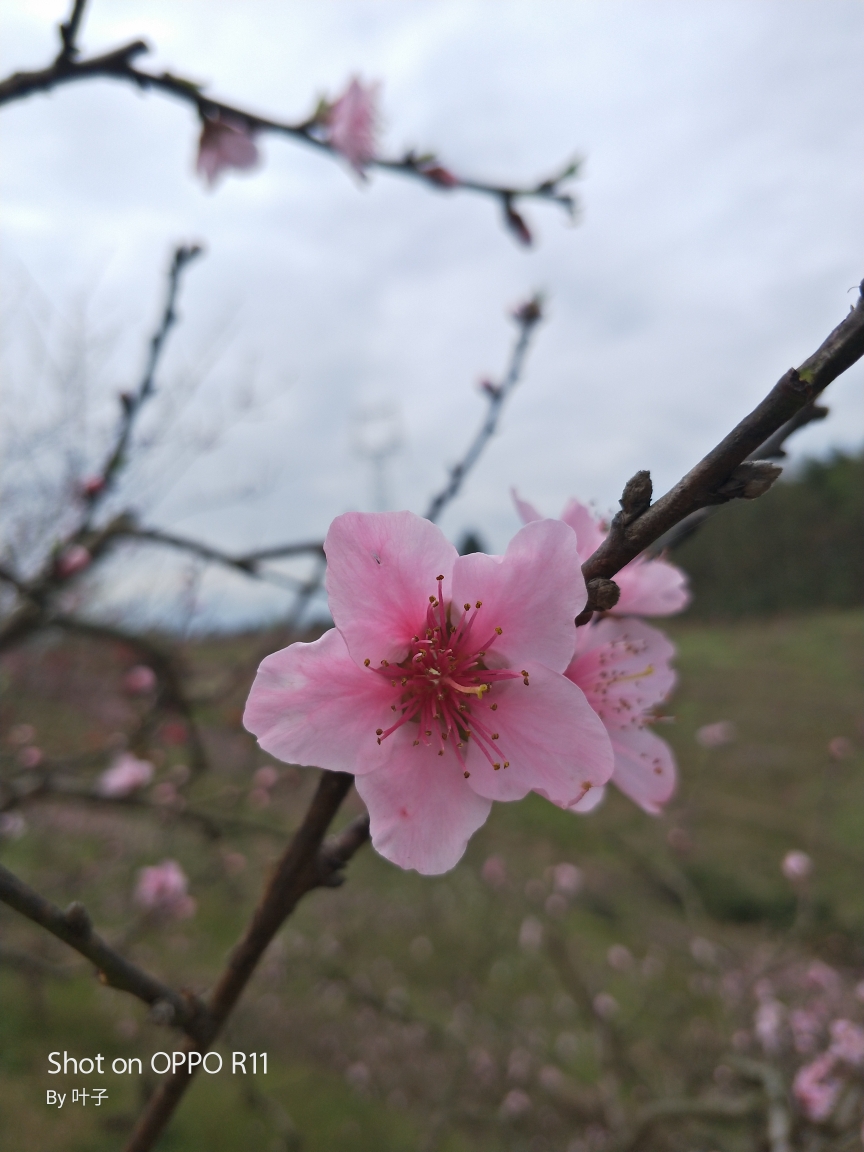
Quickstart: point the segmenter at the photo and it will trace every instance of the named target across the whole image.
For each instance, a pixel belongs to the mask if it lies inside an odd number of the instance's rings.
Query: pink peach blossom
[[[843,1083],[838,1078],[831,1076],[838,1059],[830,1052],[826,1052],[798,1070],[793,1083],[793,1092],[805,1116],[810,1120],[817,1123],[826,1120],[833,1109]]]
[[[575,537],[566,526],[550,519],[528,525],[515,536],[503,557],[476,553],[460,557],[436,526],[409,512],[342,515],[332,523],[325,542],[329,604],[336,627],[312,644],[295,644],[264,659],[247,702],[244,723],[266,751],[284,761],[355,773],[357,790],[369,809],[373,846],[393,863],[429,874],[445,872],[458,862],[472,833],[486,821],[493,800],[517,800],[534,790],[560,807],[568,807],[612,774],[612,753],[607,731],[579,688],[563,675],[574,650],[573,620],[586,598]]]
[[[38,767],[44,759],[44,754],[41,748],[33,745],[22,748],[18,755],[18,760],[21,765],[29,770]]]
[[[57,576],[62,579],[67,579],[88,567],[92,559],[91,554],[87,548],[79,544],[74,544],[65,549],[57,558],[55,568]]]
[[[137,665],[129,669],[123,678],[123,690],[130,695],[146,695],[153,691],[157,684],[157,677],[153,669],[146,665]]]
[[[674,792],[677,774],[674,757],[668,745],[649,730],[650,710],[667,696],[676,682],[670,663],[676,648],[663,634],[640,620],[606,618],[578,629],[574,658],[564,674],[582,689],[609,733],[615,758],[612,783],[647,812],[657,815]],[[578,812],[588,812],[599,803],[598,790],[592,790],[573,807]]]
[[[379,89],[378,83],[366,85],[357,77],[353,77],[344,93],[327,109],[325,121],[328,141],[332,147],[346,158],[357,173],[362,175],[365,168],[376,157],[376,138],[378,119],[377,105]]]
[[[710,749],[723,746],[734,742],[737,733],[736,727],[732,722],[724,720],[701,726],[696,732],[695,736],[696,740],[702,747]]]
[[[795,883],[805,880],[811,875],[813,868],[813,862],[809,855],[799,850],[793,850],[786,854],[782,862],[781,869],[784,877],[791,882]]]
[[[144,868],[140,870],[134,896],[135,902],[147,911],[161,915],[171,919],[185,919],[194,915],[197,907],[195,899],[188,895],[188,879],[179,864],[173,860],[167,859],[160,864]]]
[[[84,478],[80,483],[79,488],[80,495],[86,499],[91,499],[100,493],[105,487],[106,482],[104,477],[99,474]]]
[[[858,1067],[864,1064],[864,1029],[849,1020],[840,1018],[833,1021],[830,1025],[831,1044],[829,1050],[840,1060],[853,1066]]]
[[[212,189],[223,172],[232,169],[240,171],[254,168],[260,161],[260,153],[255,140],[255,134],[245,121],[214,114],[203,118],[195,169]]]
[[[139,759],[130,753],[123,753],[117,757],[111,766],[101,775],[97,784],[97,790],[102,797],[119,798],[126,796],[150,783],[154,774],[154,767],[151,762]]]
[[[658,616],[675,614],[683,610],[690,601],[686,574],[679,568],[664,559],[651,559],[639,556],[618,572],[614,578],[620,589],[620,599],[611,611],[615,615]],[[575,531],[581,559],[583,563],[594,553],[606,537],[607,531],[601,520],[585,505],[571,498],[559,518]],[[541,515],[534,506],[520,498],[514,490],[513,497],[523,524],[539,519]]]

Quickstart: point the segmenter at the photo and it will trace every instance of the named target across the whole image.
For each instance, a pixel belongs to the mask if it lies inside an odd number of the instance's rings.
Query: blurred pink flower
[[[0,814],[0,838],[4,838],[12,840],[20,839],[25,833],[27,829],[27,825],[24,818],[20,813],[14,812],[5,812]]]
[[[809,855],[799,850],[793,850],[786,854],[781,865],[783,875],[788,880],[793,883],[805,880],[812,874],[813,862]]]
[[[696,740],[702,747],[710,749],[720,747],[734,742],[737,734],[736,726],[730,721],[723,720],[699,727],[695,735]]]
[[[141,664],[131,667],[124,676],[122,682],[123,690],[130,695],[143,695],[148,694],[154,690],[157,684],[157,677],[153,669],[146,665]]]
[[[815,1050],[819,1034],[822,1029],[823,1021],[819,1014],[810,1009],[802,1008],[797,1008],[790,1011],[789,1019],[795,1050],[801,1054],[807,1054]]]
[[[24,768],[31,769],[36,768],[44,759],[44,753],[39,747],[31,745],[22,749],[18,754],[18,761]]]
[[[117,757],[111,766],[101,775],[97,784],[97,792],[105,797],[118,798],[126,796],[150,783],[154,774],[154,765],[149,761],[139,759],[130,753],[123,753]]]
[[[273,787],[279,780],[279,773],[277,769],[271,765],[265,765],[257,770],[254,774],[253,779],[256,786],[263,789],[268,789]]]
[[[674,757],[669,746],[648,728],[651,710],[669,694],[676,680],[670,662],[675,653],[674,645],[658,630],[637,619],[620,620],[607,617],[577,629],[575,656],[564,674],[580,687],[607,729],[611,740],[615,761],[611,782],[648,813],[658,814],[674,792],[677,774]],[[590,793],[573,807],[576,812],[587,812],[598,803],[596,792]]]
[[[173,806],[178,799],[178,794],[176,786],[171,781],[163,781],[154,787],[152,795],[155,803],[162,806]]]
[[[836,736],[829,741],[828,746],[829,754],[835,759],[839,761],[847,758],[854,754],[854,746],[849,738],[842,736]]]
[[[425,177],[433,183],[442,188],[449,189],[456,187],[460,184],[460,180],[452,173],[448,169],[433,161],[429,163],[421,165],[419,169]]]
[[[91,553],[83,545],[75,544],[65,549],[58,557],[55,564],[55,570],[59,579],[67,579],[88,567],[92,560]]]
[[[771,997],[766,997],[759,1004],[754,1015],[754,1031],[764,1051],[769,1054],[779,1052],[781,1045],[781,1030],[785,1015],[785,1008],[779,1001]]]
[[[826,1052],[798,1070],[793,1083],[793,1092],[805,1116],[810,1120],[818,1123],[827,1119],[834,1107],[842,1085],[840,1080],[831,1075],[836,1063],[836,1058],[831,1052]]]
[[[223,172],[232,169],[239,171],[253,169],[260,161],[260,153],[255,140],[255,134],[245,121],[230,118],[217,114],[203,118],[196,162],[196,170],[212,189]]]
[[[625,945],[619,944],[614,944],[607,950],[607,961],[614,970],[621,972],[629,971],[634,966],[634,958],[632,953]]]
[[[36,730],[34,726],[30,724],[19,724],[12,727],[9,732],[7,738],[9,743],[21,745],[31,743],[35,738],[36,734]]]
[[[580,689],[563,675],[573,651],[573,620],[586,598],[575,537],[567,527],[551,519],[526,526],[514,537],[503,558],[476,553],[460,557],[436,526],[410,512],[344,514],[332,523],[325,542],[329,604],[336,627],[312,644],[296,643],[262,661],[243,719],[265,750],[286,762],[354,773],[357,790],[370,812],[372,845],[393,863],[428,874],[444,873],[458,862],[472,833],[486,821],[493,800],[518,800],[533,790],[563,808],[577,801],[589,787],[605,783],[612,770],[612,751],[606,731]]]
[[[506,864],[504,860],[501,856],[494,855],[487,858],[483,865],[481,872],[482,879],[493,888],[498,889],[502,888],[507,882],[507,875]]]
[[[605,1020],[613,1017],[619,1010],[619,1006],[617,1000],[610,994],[606,992],[599,992],[594,997],[592,1003],[594,1011],[598,1017]]]
[[[366,85],[357,77],[353,77],[344,93],[327,109],[325,121],[328,142],[347,159],[357,173],[362,175],[366,166],[376,158],[378,118],[377,104],[380,85],[376,83]]]
[[[251,806],[258,808],[264,808],[270,804],[271,798],[269,790],[265,788],[255,788],[250,791],[248,799]]]
[[[806,982],[811,986],[816,987],[830,994],[836,994],[840,989],[842,982],[837,971],[821,961],[816,960],[809,966],[806,976]]]
[[[188,895],[188,879],[180,866],[176,861],[168,859],[157,865],[140,870],[134,896],[135,902],[146,910],[173,919],[185,919],[194,915],[197,907],[195,900]]]
[[[552,867],[553,886],[556,893],[569,897],[574,897],[581,890],[584,880],[584,876],[581,869],[569,862],[563,862]]]
[[[678,613],[686,607],[690,599],[686,573],[666,560],[637,557],[613,577],[620,589],[620,599],[611,611],[613,615],[663,616]],[[559,518],[575,531],[580,556],[583,563],[594,553],[606,537],[607,531],[599,517],[595,516],[587,506],[571,498]],[[520,498],[513,489],[513,498],[523,523],[529,523],[542,517],[534,506]]]
[[[840,1018],[833,1021],[830,1025],[831,1044],[828,1051],[844,1062],[856,1067],[864,1065],[864,1029],[849,1020]]]
[[[529,1096],[520,1089],[512,1089],[505,1097],[498,1112],[502,1118],[508,1120],[517,1119],[528,1113],[532,1107],[532,1102]]]

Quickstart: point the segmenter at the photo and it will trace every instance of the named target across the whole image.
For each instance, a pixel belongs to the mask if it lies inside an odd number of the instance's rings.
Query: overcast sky
[[[399,413],[403,442],[386,475],[390,504],[422,511],[484,414],[477,380],[503,371],[512,335],[507,309],[538,288],[548,297],[548,316],[497,437],[442,524],[453,539],[472,527],[497,551],[518,526],[508,493],[512,484],[551,515],[573,494],[612,508],[627,477],[646,466],[662,492],[749,410],[785,370],[810,354],[847,311],[863,273],[864,7],[856,0],[791,0],[520,2],[453,0],[245,0],[90,0],[81,40],[89,53],[141,35],[154,49],[141,65],[206,81],[212,94],[276,117],[301,118],[323,92],[336,96],[352,73],[382,82],[383,150],[433,149],[454,172],[493,180],[534,181],[577,154],[584,158],[578,227],[549,205],[524,204],[538,244],[526,253],[504,232],[495,204],[470,193],[445,194],[377,172],[364,187],[340,164],[285,139],[265,137],[263,167],[206,191],[192,173],[198,124],[187,105],[106,81],[74,84],[0,109],[4,344],[20,381],[39,332],[58,360],[84,340],[97,404],[134,379],[156,316],[168,251],[176,240],[199,239],[209,254],[189,272],[183,300],[184,321],[164,362],[163,392],[199,387],[173,421],[171,447],[138,482],[149,521],[240,549],[321,535],[335,514],[373,502],[370,465],[356,450],[358,412],[383,402]],[[5,0],[1,73],[47,64],[67,5],[49,0]],[[797,454],[860,446],[864,435],[860,365],[830,388],[831,418],[795,439]],[[46,386],[44,365],[34,372],[33,395]]]

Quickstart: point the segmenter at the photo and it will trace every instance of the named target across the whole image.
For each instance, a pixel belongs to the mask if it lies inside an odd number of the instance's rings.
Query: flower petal
[[[676,678],[670,662],[675,653],[675,647],[662,632],[637,619],[614,619],[607,618],[577,629],[576,654],[564,674],[580,687],[599,716],[611,730],[642,724],[644,713],[664,699],[672,689]]]
[[[494,643],[494,659],[519,668],[528,660],[533,659],[560,673],[566,668],[572,656],[575,639],[574,618],[584,607],[587,597],[575,536],[572,531],[559,521],[545,519],[527,524],[512,539],[503,557],[477,553],[457,558],[453,570],[453,602],[457,605],[481,601],[483,606],[475,625],[480,643],[499,626],[504,632]]]
[[[582,799],[575,804],[570,806],[569,810],[577,813],[581,815],[586,815],[594,811],[605,800],[607,789],[605,786],[591,788]]]
[[[511,488],[511,494],[518,513],[524,525],[536,520],[540,520],[544,518],[537,508],[529,502],[520,498],[515,488]]]
[[[436,576],[444,575],[444,593],[446,598],[457,551],[436,526],[409,511],[377,513],[348,513],[336,518],[328,531],[324,546],[328,562],[326,581],[330,611],[353,659],[361,665],[368,658],[376,668],[383,659],[395,663],[405,658],[412,637],[423,628],[430,595],[437,594]]]
[[[647,728],[642,727],[610,732],[615,758],[615,764],[612,781],[622,792],[648,813],[655,815],[661,812],[664,805],[674,793],[677,781],[677,772],[673,753],[668,745]]]
[[[402,755],[393,759],[385,771],[372,772],[357,779],[356,786],[369,811],[372,843],[377,852],[397,865],[429,875],[441,874],[454,867],[464,853],[469,838],[487,819],[492,802],[479,796],[469,787],[454,756],[438,756],[434,746],[406,747],[404,738],[401,744]]]
[[[379,746],[375,730],[393,724],[391,705],[398,697],[388,680],[370,669],[360,667],[351,659],[341,634],[333,628],[312,644],[296,643],[267,657],[260,666],[243,717],[244,726],[258,737],[260,746],[283,761],[360,774],[388,765],[392,752],[386,741]]]
[[[617,615],[661,616],[674,614],[683,610],[690,601],[687,575],[681,569],[665,560],[638,557],[622,569],[614,578],[621,590],[620,598],[613,611]]]
[[[579,551],[581,559],[584,563],[597,549],[605,538],[606,534],[598,517],[585,505],[574,499],[570,499],[561,515],[560,519],[567,524],[576,532]]]
[[[493,760],[510,765],[496,771],[482,753],[474,736],[468,745],[467,766],[471,774],[468,783],[482,796],[501,801],[519,800],[532,789],[560,807],[568,807],[579,800],[588,785],[602,785],[609,779],[613,768],[613,753],[606,729],[579,689],[565,677],[534,661],[527,661],[525,667],[529,674],[529,687],[520,679],[498,682],[480,704],[471,708],[472,713],[488,731],[498,733]]]

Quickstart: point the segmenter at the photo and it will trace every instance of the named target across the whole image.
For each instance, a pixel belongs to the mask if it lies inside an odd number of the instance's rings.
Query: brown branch
[[[206,1011],[200,1002],[189,993],[179,993],[135,965],[115,951],[93,930],[89,915],[80,903],[74,902],[64,911],[54,905],[0,864],[0,900],[63,941],[93,963],[99,972],[100,981],[119,990],[132,994],[152,1007],[158,1004],[167,1006],[156,1015],[194,1035],[202,1035]]]
[[[237,1002],[269,943],[304,894],[319,886],[334,886],[339,880],[341,869],[368,836],[368,823],[365,817],[352,823],[340,834],[322,846],[323,836],[354,781],[352,775],[324,771],[315,795],[304,820],[276,867],[248,926],[230,954],[225,968],[208,1000],[208,1030],[205,1037],[195,1040],[188,1038],[182,1046],[183,1053],[205,1052],[212,1044]],[[126,1146],[125,1152],[147,1152],[153,1147],[181,1100],[194,1074],[184,1065],[165,1079],[145,1108]]]
[[[592,610],[602,607],[596,594],[617,572],[670,529],[697,510],[737,498],[754,498],[766,491],[781,470],[769,462],[749,459],[750,455],[816,399],[831,382],[864,355],[864,295],[860,295],[857,304],[817,350],[797,369],[790,369],[759,405],[669,491],[652,505],[650,473],[640,471],[626,484],[621,501],[621,511],[614,518],[607,538],[582,567],[589,590],[589,604],[578,620],[586,623]],[[604,582],[591,588],[593,580]]]
[[[59,29],[62,47],[55,63],[59,65],[68,64],[78,55],[77,38],[87,0],[74,0],[73,10],[68,21],[61,23]]]
[[[206,96],[195,82],[165,72],[157,76],[132,66],[134,58],[150,49],[146,42],[137,40],[104,55],[81,61],[62,53],[48,69],[15,73],[0,83],[0,105],[71,82],[99,76],[126,81],[143,90],[156,89],[194,106],[201,118],[224,117],[242,124],[253,132],[270,132],[290,137],[333,157],[338,157],[338,152],[325,137],[317,115],[297,123],[273,120]],[[506,223],[522,243],[531,244],[530,232],[513,207],[515,201],[528,198],[549,201],[560,205],[573,218],[576,210],[575,198],[560,187],[578,173],[579,161],[571,161],[560,171],[531,185],[516,186],[498,185],[456,176],[441,166],[432,154],[419,155],[412,150],[398,158],[375,158],[367,166],[415,179],[438,191],[466,190],[491,197],[501,205]]]
[[[486,445],[495,433],[504,404],[519,382],[533,332],[542,318],[542,300],[540,296],[536,296],[515,310],[513,318],[517,325],[518,335],[512,350],[507,371],[501,384],[485,383],[484,387],[488,400],[487,413],[478,431],[461,460],[450,468],[450,477],[443,489],[432,499],[424,516],[433,523],[437,521],[446,506],[457,496],[468,473],[478,460]]]

